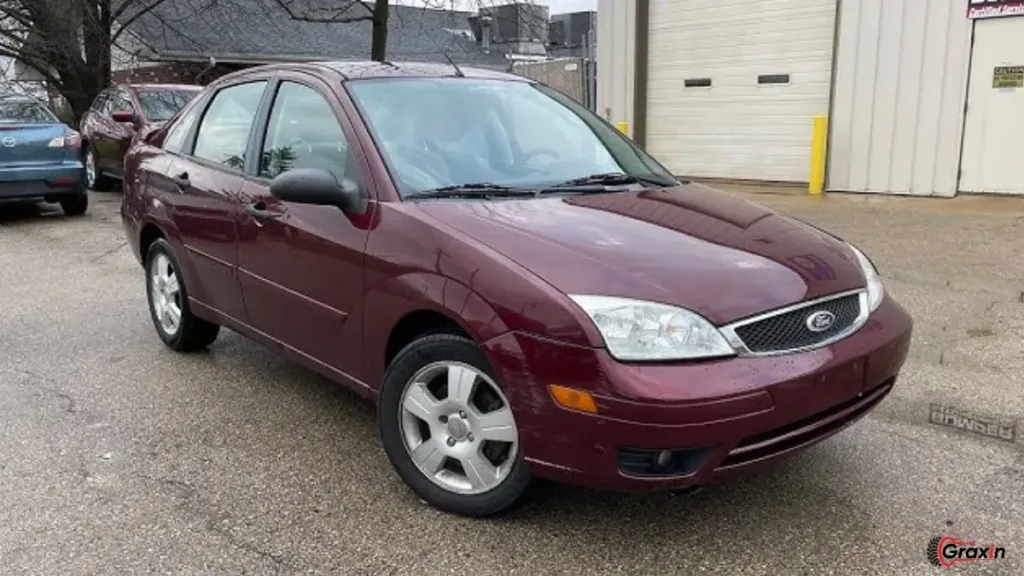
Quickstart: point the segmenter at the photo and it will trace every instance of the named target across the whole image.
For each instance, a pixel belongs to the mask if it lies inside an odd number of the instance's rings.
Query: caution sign
[[[994,68],[993,81],[993,88],[999,89],[1004,88],[1024,88],[1024,66],[1000,66]]]

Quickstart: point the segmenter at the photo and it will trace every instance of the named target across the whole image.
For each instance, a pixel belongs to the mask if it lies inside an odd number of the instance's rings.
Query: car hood
[[[596,294],[640,299],[686,307],[719,325],[805,300],[863,287],[866,281],[854,255],[844,242],[801,222],[727,194],[695,183],[672,188],[638,192],[505,201],[426,201],[419,204],[426,213],[509,258],[566,294]]]

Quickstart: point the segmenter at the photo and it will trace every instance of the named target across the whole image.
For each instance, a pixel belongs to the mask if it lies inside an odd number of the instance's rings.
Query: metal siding
[[[970,49],[970,22],[966,17],[966,0],[842,0],[840,11],[828,172],[828,190],[840,191],[952,196],[956,193],[962,123]]]
[[[651,0],[647,147],[674,172],[688,176],[776,181],[807,182],[813,118],[828,111],[834,37],[835,0]],[[759,74],[790,74],[789,85],[758,85]],[[712,78],[711,88],[688,88],[683,85],[687,78]]]
[[[632,130],[634,105],[636,26],[636,0],[599,0],[597,24],[597,112],[611,122],[628,122]]]

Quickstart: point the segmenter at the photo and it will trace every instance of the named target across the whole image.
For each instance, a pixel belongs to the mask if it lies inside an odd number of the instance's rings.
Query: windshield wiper
[[[418,192],[406,197],[425,198],[449,198],[472,197],[527,196],[533,197],[537,195],[537,190],[528,188],[507,186],[488,182],[481,182],[447,186]]]
[[[551,190],[559,190],[577,188],[586,188],[612,186],[618,186],[636,184],[658,187],[667,187],[676,186],[679,182],[654,175],[640,175],[621,173],[600,173],[574,179],[548,187]]]

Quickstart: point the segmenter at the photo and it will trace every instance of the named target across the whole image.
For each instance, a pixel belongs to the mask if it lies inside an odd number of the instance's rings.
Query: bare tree
[[[65,99],[77,123],[97,95],[110,84],[112,49],[128,25],[136,19],[150,12],[167,0],[0,0],[0,57],[7,57],[36,72],[42,80]]]
[[[296,0],[275,0],[291,19],[302,21],[328,23],[350,23],[368,21],[372,23],[371,59],[380,62],[385,60],[388,31],[387,27],[390,14],[390,5],[389,1],[373,2],[368,2],[361,0],[337,0],[337,5],[324,10],[311,12],[296,7]],[[299,0],[300,7],[306,3]]]
[[[0,0],[0,58],[6,57],[35,72],[44,83],[63,98],[70,109],[71,122],[77,123],[99,93],[110,85],[112,72],[111,57],[122,36],[135,21],[147,15],[158,16],[157,8],[167,0]],[[323,0],[313,3],[303,0],[273,0],[294,20],[342,24],[368,21],[372,23],[371,58],[376,61],[385,61],[387,55],[388,21],[391,14],[391,5],[388,0],[373,2],[361,0]],[[499,3],[493,0],[421,0],[417,3],[425,9],[436,8],[452,9],[458,4],[479,8]],[[239,10],[252,9],[250,0],[191,0],[196,10],[208,9],[216,3],[236,2]]]
[[[372,22],[371,60],[379,62],[385,61],[387,56],[388,32],[388,23],[391,13],[392,3],[399,4],[401,0],[384,0],[377,2],[370,2],[362,0],[334,0],[334,4],[321,10],[309,11],[305,0],[274,0],[294,20],[337,24],[367,21]],[[417,2],[425,9],[453,9],[459,4],[479,11],[488,6],[504,3],[500,0],[421,0]],[[522,4],[531,4],[533,0],[518,0]],[[542,31],[545,38],[547,33],[546,29]]]

